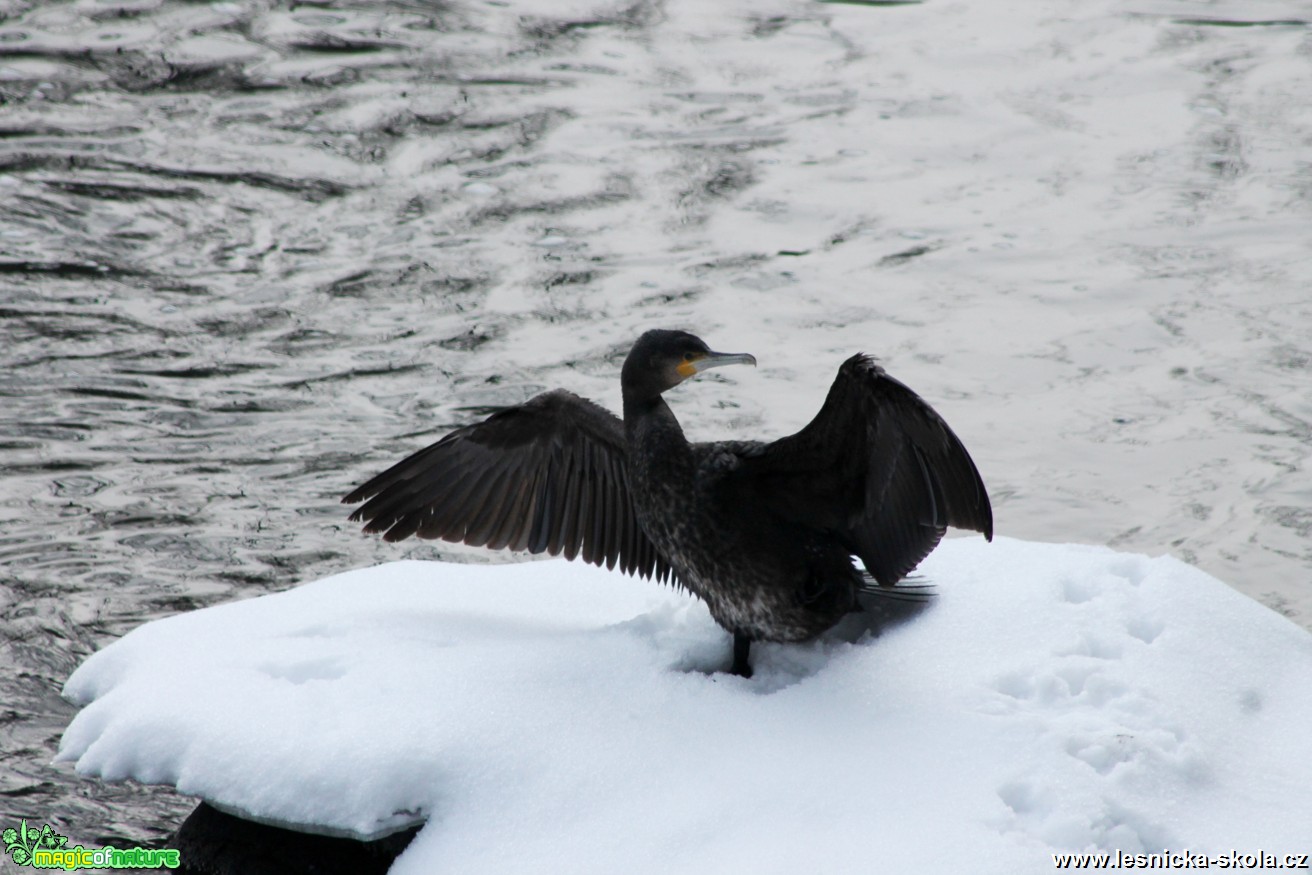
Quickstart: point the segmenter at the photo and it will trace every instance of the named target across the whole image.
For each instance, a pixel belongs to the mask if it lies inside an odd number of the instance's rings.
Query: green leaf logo
[[[67,844],[67,838],[54,832],[49,824],[44,824],[40,830],[30,828],[24,818],[17,829],[7,828],[0,834],[5,846],[5,851],[17,865],[26,865],[32,861],[34,851],[38,849],[54,850],[61,849]]]

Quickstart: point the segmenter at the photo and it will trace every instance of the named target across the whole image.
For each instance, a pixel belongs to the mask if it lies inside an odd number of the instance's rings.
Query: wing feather
[[[601,565],[595,530],[598,514],[600,488],[592,448],[585,449],[584,457],[583,476],[581,484],[581,499],[579,509],[579,535],[581,542],[581,555],[586,563]]]
[[[534,491],[536,487],[537,473],[529,469],[529,465],[525,460],[521,460],[522,478],[516,490],[514,505],[508,509],[506,521],[505,547],[513,551],[525,551],[528,545],[529,533],[533,518],[532,513]]]
[[[568,472],[564,477],[564,492],[561,525],[557,538],[561,550],[566,559],[573,560],[578,554],[581,543],[579,520],[579,503],[584,474],[580,463],[582,454],[572,452],[568,454]]]
[[[481,423],[460,428],[367,481],[342,499],[346,503],[365,502],[349,518],[365,522],[365,532],[381,532],[386,540],[394,541],[415,535],[492,547],[579,558],[591,564],[668,579],[670,569],[639,525],[628,488],[627,451],[622,422],[603,408],[568,392],[558,390],[541,394],[521,405],[498,412]]]
[[[619,543],[617,535],[618,511],[616,490],[606,489],[603,496],[603,510],[601,516],[602,535],[601,544],[606,563],[607,569],[613,569],[619,552]],[[612,468],[613,459],[608,457],[602,460],[603,470],[603,482],[611,482],[614,476]]]
[[[505,506],[512,496],[509,480],[513,475],[508,465],[492,472],[487,479],[486,488],[471,501],[470,513],[463,537],[464,542],[472,546],[485,546],[493,533],[493,529],[505,513]]]
[[[744,470],[768,488],[760,490],[775,512],[798,523],[832,531],[843,537],[879,584],[890,587],[916,567],[934,548],[950,526],[978,531],[991,540],[993,528],[991,504],[976,466],[960,440],[932,407],[867,356],[857,355],[844,362],[819,414],[802,430],[743,458]]]

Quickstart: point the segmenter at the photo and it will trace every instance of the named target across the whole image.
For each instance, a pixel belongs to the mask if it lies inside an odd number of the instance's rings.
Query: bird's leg
[[[730,673],[749,679],[753,673],[748,661],[748,657],[751,640],[747,635],[737,632],[733,632],[733,661]]]

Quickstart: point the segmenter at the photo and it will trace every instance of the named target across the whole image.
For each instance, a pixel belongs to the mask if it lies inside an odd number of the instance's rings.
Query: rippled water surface
[[[694,438],[784,435],[810,418],[842,357],[863,349],[931,400],[965,440],[992,491],[1000,534],[1178,554],[1305,625],[1312,625],[1312,243],[1312,4],[1292,2],[745,2],[229,2],[0,2],[0,823],[48,820],[73,843],[158,840],[192,804],[156,787],[94,785],[49,762],[72,709],[58,697],[63,678],[90,651],[148,619],[291,586],[339,570],[407,556],[453,555],[430,545],[382,545],[346,524],[337,497],[390,461],[491,408],[560,385],[618,408],[618,365],[635,335],[652,326],[692,327],[718,348],[755,352],[758,370],[711,376],[677,391],[676,408]]]

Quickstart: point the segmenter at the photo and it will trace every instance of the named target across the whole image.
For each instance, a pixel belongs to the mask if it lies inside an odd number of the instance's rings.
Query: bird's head
[[[734,364],[757,364],[754,356],[747,354],[734,354],[714,352],[699,338],[685,331],[656,329],[645,332],[634,345],[624,363],[621,376],[622,387],[626,397],[641,398],[654,398],[688,378],[711,368]]]

